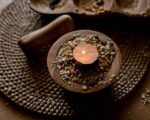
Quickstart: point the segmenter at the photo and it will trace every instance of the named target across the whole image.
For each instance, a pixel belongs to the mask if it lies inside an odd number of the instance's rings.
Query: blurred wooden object
[[[57,40],[57,38],[64,34],[73,30],[74,30],[74,22],[71,16],[67,15],[62,15],[60,16],[45,26],[24,36],[23,36],[19,42],[22,47],[25,51],[30,53],[32,51],[36,52],[40,50],[43,47],[48,44],[52,44],[53,42]]]

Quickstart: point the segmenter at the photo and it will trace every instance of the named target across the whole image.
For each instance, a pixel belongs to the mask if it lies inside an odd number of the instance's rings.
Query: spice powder
[[[110,40],[105,43],[105,44],[101,42],[97,35],[88,35],[84,36],[79,34],[75,34],[73,38],[73,39],[70,40],[63,44],[58,53],[56,59],[56,63],[55,63],[58,68],[59,69],[62,80],[63,80],[69,84],[72,83],[80,84],[84,86],[83,89],[90,87],[92,87],[98,83],[100,81],[104,80],[104,79],[111,67],[111,65],[115,56],[115,50],[113,46],[113,44]],[[93,64],[85,65],[82,64],[76,61],[73,56],[73,50],[78,44],[82,44],[80,43],[87,43],[92,45],[96,47],[99,53],[98,59]]]

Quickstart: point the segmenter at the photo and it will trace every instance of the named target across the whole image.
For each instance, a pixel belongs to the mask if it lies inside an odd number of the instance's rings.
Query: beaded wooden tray
[[[60,0],[56,0],[52,1],[48,0],[31,0],[31,8],[41,13],[48,14],[59,14],[70,13],[77,14],[83,16],[100,16],[104,14],[113,13],[117,13],[129,16],[139,16],[144,17],[149,16],[149,11],[150,9],[149,4],[149,0],[143,0],[145,1],[137,0]]]
[[[149,38],[150,36],[146,33],[126,32],[122,32],[112,31],[107,33],[119,46],[121,50],[122,58],[122,67],[119,75],[116,79],[118,80],[111,87],[100,93],[88,95],[88,96],[83,95],[73,94],[63,89],[59,86],[54,83],[49,74],[46,65],[47,50],[42,51],[37,58],[32,59],[28,59],[23,52],[18,44],[20,37],[36,29],[41,27],[45,21],[45,17],[33,11],[29,6],[30,1],[26,0],[17,0],[14,2],[5,9],[4,9],[0,15],[0,91],[14,102],[23,107],[36,112],[48,115],[67,116],[71,116],[83,114],[87,115],[89,114],[91,115],[102,112],[106,112],[111,105],[117,101],[119,101],[130,93],[140,81],[146,71],[149,64],[149,57],[146,56],[145,52],[149,50],[150,42]]]

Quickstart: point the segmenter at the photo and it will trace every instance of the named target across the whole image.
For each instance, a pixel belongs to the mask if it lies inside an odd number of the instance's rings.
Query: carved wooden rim
[[[47,63],[48,69],[52,78],[53,78],[55,82],[64,88],[70,91],[80,93],[91,93],[99,91],[107,87],[112,84],[115,80],[115,76],[117,76],[119,72],[121,64],[121,54],[119,49],[115,43],[110,38],[103,34],[102,33],[90,30],[78,30],[66,34],[59,38],[53,45],[49,51],[47,59]],[[75,33],[76,34],[79,33],[82,35],[97,34],[100,40],[104,43],[108,42],[106,41],[111,41],[113,43],[115,50],[115,54],[116,54],[110,70],[105,78],[105,80],[103,81],[99,81],[98,84],[100,85],[94,85],[93,87],[86,90],[85,90],[81,87],[84,85],[74,83],[70,84],[69,84],[63,80],[61,78],[58,68],[52,64],[56,62],[56,58],[57,54],[63,43],[67,42],[67,41],[72,39]]]

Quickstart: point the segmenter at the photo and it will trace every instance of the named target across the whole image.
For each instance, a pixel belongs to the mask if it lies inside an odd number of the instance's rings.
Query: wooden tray
[[[89,16],[100,16],[104,14],[118,13],[121,14],[131,16],[149,16],[149,0],[111,0],[62,0],[57,4],[54,5],[54,8],[51,8],[51,4],[50,4],[52,0],[31,0],[31,9],[32,7],[35,11],[46,14],[56,14],[73,13],[78,15]]]

